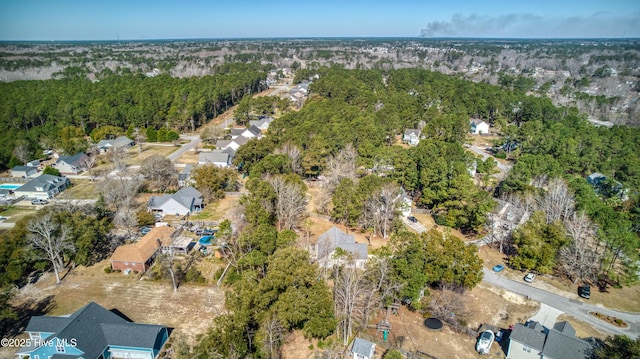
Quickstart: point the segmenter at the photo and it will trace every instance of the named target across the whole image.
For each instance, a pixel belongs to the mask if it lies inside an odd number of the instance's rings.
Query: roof
[[[569,335],[558,331],[552,328],[547,335],[542,353],[545,358],[554,359],[572,358],[575,359],[585,359],[590,358],[591,349],[591,345],[587,342],[574,336],[573,334]],[[571,328],[574,334],[576,331]]]
[[[593,180],[601,179],[605,179],[607,178],[604,174],[597,172],[595,172],[593,173],[586,178]]]
[[[145,235],[138,241],[134,243],[122,245],[115,250],[110,260],[115,261],[139,263],[146,263],[156,252],[160,246],[159,241],[163,245],[167,246],[171,245],[172,240],[171,237],[175,230],[174,228],[167,226],[153,227],[150,232]]]
[[[542,351],[545,341],[545,334],[541,331],[539,331],[521,324],[517,323],[514,327],[510,335],[509,339],[522,344],[536,349]]]
[[[175,200],[190,210],[193,205],[200,205],[202,202],[202,194],[198,190],[193,187],[183,187],[178,191],[171,196]]]
[[[366,259],[368,254],[367,244],[361,243],[356,243],[353,235],[349,235],[341,231],[341,230],[334,226],[318,237],[318,258],[321,259],[326,257],[332,253],[336,248],[340,248],[353,254],[355,258],[353,259]]]
[[[367,340],[357,337],[356,337],[354,341],[352,349],[352,353],[362,355],[360,356],[368,357],[370,356],[372,351],[375,347],[375,344]]]
[[[31,318],[25,330],[31,332],[52,332],[48,329],[57,328],[53,333],[56,338],[61,339],[74,340],[77,344],[76,348],[85,353],[80,357],[96,358],[103,352],[106,347],[111,345],[124,346],[131,346],[147,348],[154,348],[158,340],[158,336],[162,330],[166,330],[166,326],[131,323],[120,316],[95,303],[91,302],[77,311],[66,317],[35,316]],[[55,354],[52,358],[76,358],[81,356]]]
[[[88,157],[83,153],[79,153],[72,156],[60,156],[57,162],[56,163],[64,162],[70,165],[75,165],[86,157]]]
[[[257,127],[255,125],[251,125],[247,130],[256,136],[260,135],[262,131]]]
[[[404,136],[408,136],[413,135],[419,136],[421,132],[420,130],[416,129],[406,129],[404,133]]]
[[[232,127],[231,132],[232,137],[239,136],[247,129],[244,128],[233,128]]]
[[[557,331],[567,335],[573,336],[577,335],[575,329],[571,326],[569,322],[565,321],[555,323],[553,329],[557,330]]]
[[[259,128],[266,124],[267,124],[266,128],[274,119],[271,117],[262,117],[258,120],[250,120],[249,122],[250,126],[255,126]]]
[[[229,146],[229,144],[233,141],[231,140],[217,140],[215,146],[218,148],[223,149]]]
[[[102,140],[98,142],[97,147],[101,148],[106,147],[122,147],[130,145],[133,141],[127,137],[125,136],[121,136],[115,139],[106,140]]]
[[[242,136],[238,136],[238,137],[231,141],[231,142],[235,142],[237,144],[241,146],[250,141],[250,138],[249,138]]]
[[[37,169],[35,167],[31,166],[16,166],[12,168],[11,171],[26,171],[24,172],[31,171],[37,171]]]
[[[199,162],[204,163],[204,162],[221,163],[228,163],[230,155],[226,152],[224,152],[221,150],[214,150],[210,152],[201,152],[199,155]]]
[[[482,123],[486,124],[486,122],[480,119],[477,119],[473,118],[475,119],[470,119],[470,123],[472,123],[476,125],[482,124]]]
[[[33,179],[20,187],[14,190],[14,192],[48,192],[53,188],[66,186],[68,181],[67,177],[60,177],[52,175],[47,174],[43,174],[38,177]]]

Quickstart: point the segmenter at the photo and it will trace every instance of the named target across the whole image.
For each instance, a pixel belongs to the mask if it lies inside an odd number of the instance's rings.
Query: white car
[[[524,281],[529,282],[529,283],[533,282],[536,276],[534,273],[529,273],[524,277]]]

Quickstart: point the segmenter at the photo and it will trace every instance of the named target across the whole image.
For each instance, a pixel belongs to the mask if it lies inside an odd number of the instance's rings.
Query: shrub
[[[113,272],[113,268],[112,270],[111,266],[107,266],[109,267],[105,267],[104,270],[105,273],[111,273]]]

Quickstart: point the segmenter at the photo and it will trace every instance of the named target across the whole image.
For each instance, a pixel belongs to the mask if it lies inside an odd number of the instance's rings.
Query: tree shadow
[[[40,300],[32,299],[19,305],[19,306],[13,308],[14,313],[16,314],[16,318],[7,318],[0,321],[0,337],[13,337],[23,332],[32,316],[41,316],[51,311],[56,306],[53,294]]]

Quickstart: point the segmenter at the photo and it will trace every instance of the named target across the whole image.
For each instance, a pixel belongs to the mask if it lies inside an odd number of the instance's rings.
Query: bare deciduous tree
[[[285,179],[281,176],[275,176],[267,179],[274,189],[276,196],[275,211],[278,221],[278,229],[281,230],[287,229],[291,230],[295,228],[302,219],[306,216],[307,200],[306,195],[301,186]]]
[[[100,191],[106,203],[114,208],[123,207],[135,207],[135,197],[141,184],[140,178],[136,175],[131,175],[121,172],[119,176],[115,177],[106,177],[102,183]]]
[[[432,316],[452,324],[457,324],[456,318],[464,318],[467,314],[467,312],[462,292],[454,290],[451,288],[444,287],[439,290],[432,291],[431,296],[431,300],[429,304],[429,309]]]
[[[262,339],[263,352],[266,353],[268,358],[273,359],[277,359],[281,357],[280,352],[280,348],[283,342],[285,335],[285,329],[280,320],[276,316],[269,315],[264,320],[260,328]]]
[[[400,213],[400,207],[403,203],[400,193],[400,187],[394,183],[387,183],[377,192],[367,199],[365,203],[365,218],[371,223],[366,223],[373,226],[374,233],[378,234],[383,238],[387,238],[392,221]]]
[[[538,203],[539,209],[545,212],[547,224],[557,221],[562,221],[566,218],[569,218],[573,214],[575,201],[573,195],[569,189],[565,181],[560,178],[554,178],[549,181],[547,190],[544,196],[538,199]]]
[[[348,178],[354,181],[356,180],[356,165],[357,153],[351,144],[347,144],[336,156],[331,156],[327,161],[327,166],[324,174],[326,179],[323,185],[323,191],[331,195],[342,179]]]
[[[57,284],[61,281],[59,273],[64,267],[64,256],[65,252],[75,252],[75,247],[69,236],[69,227],[55,223],[50,212],[43,216],[29,222],[27,226],[28,233],[27,237],[30,244],[34,247],[44,251],[45,255],[44,258],[50,261],[52,264]]]
[[[561,248],[559,255],[559,261],[562,269],[569,278],[576,284],[579,280],[586,281],[596,281],[599,268],[598,264],[603,260],[603,253],[598,252],[598,246],[595,228],[593,224],[587,216],[583,213],[574,213],[570,218],[565,219],[564,224],[571,241],[567,246]]]
[[[371,295],[371,290],[364,274],[364,272],[356,268],[353,262],[352,263],[339,269],[336,275],[334,287],[334,310],[337,321],[337,332],[345,345],[352,336],[353,331],[366,323],[366,315],[369,311],[366,307],[369,303],[368,297]]]
[[[289,142],[287,142],[280,148],[275,151],[276,154],[286,154],[289,158],[291,160],[291,164],[292,172],[298,174],[302,174],[302,167],[300,166],[301,156],[301,152],[298,146]]]
[[[111,147],[107,152],[108,157],[114,165],[116,170],[121,171],[126,167],[126,160],[128,155],[126,150],[121,147]]]
[[[224,137],[225,131],[224,129],[218,126],[214,125],[209,125],[204,128],[199,138],[203,141],[212,143]]]
[[[13,155],[24,164],[26,164],[31,158],[31,152],[28,145],[24,143],[22,143],[14,147],[13,151]]]
[[[140,173],[143,175],[163,192],[169,187],[177,183],[177,172],[175,167],[171,160],[159,155],[154,155],[144,160],[140,168]]]

